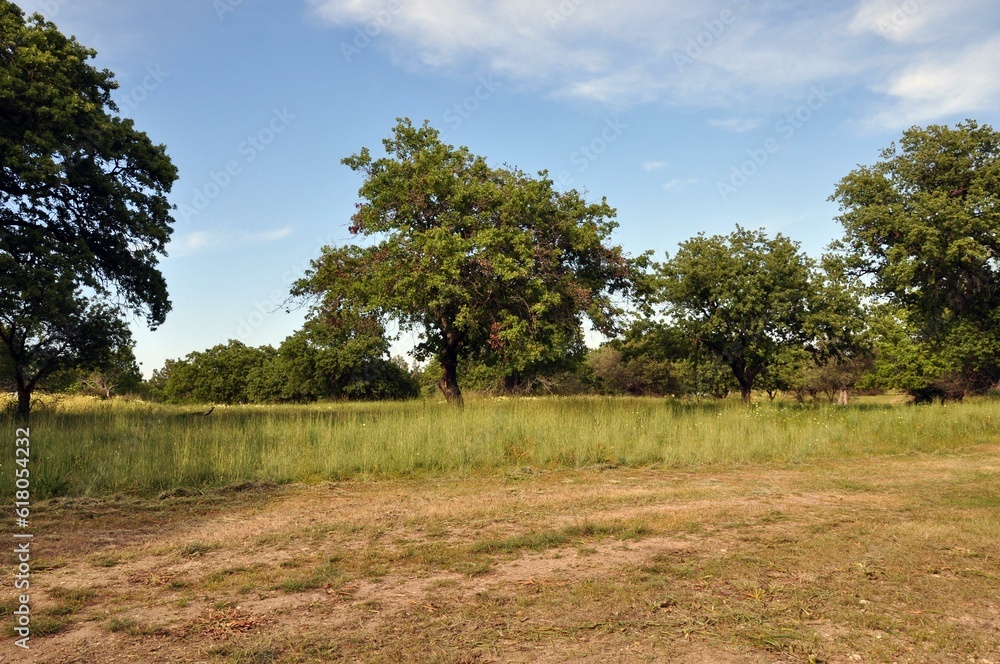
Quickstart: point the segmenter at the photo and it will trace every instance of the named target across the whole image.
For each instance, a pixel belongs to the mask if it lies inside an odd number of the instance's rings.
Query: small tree
[[[100,369],[112,363],[116,352],[131,345],[131,335],[118,310],[100,300],[92,300],[84,296],[71,279],[50,273],[34,284],[13,287],[1,296],[6,306],[0,310],[0,337],[6,356],[6,364],[18,397],[17,415],[26,419],[30,411],[32,393],[43,381],[61,371],[70,369],[86,371]],[[0,276],[0,285],[5,285],[20,278],[16,272]]]
[[[816,369],[808,373],[812,380],[824,391],[835,389],[839,405],[848,405],[849,391],[871,366],[873,348],[867,312],[863,304],[863,295],[867,290],[857,278],[852,275],[843,256],[836,254],[827,254],[821,260],[822,270],[815,273],[809,315],[806,319],[806,331],[809,338],[808,346]]]
[[[968,382],[962,374],[964,348],[975,345],[975,340],[959,339],[949,348],[943,348],[920,333],[920,329],[909,321],[905,310],[888,304],[877,308],[873,319],[872,332],[875,343],[875,351],[871,365],[861,381],[862,386],[883,389],[905,390],[917,403],[931,402],[936,397],[943,401],[947,398],[961,399],[968,390]],[[991,343],[990,338],[980,339],[980,343]]]
[[[585,315],[599,331],[613,332],[620,311],[612,296],[627,294],[633,286],[633,264],[618,247],[605,244],[615,226],[613,209],[604,201],[588,204],[578,192],[557,193],[544,171],[535,179],[514,168],[490,168],[483,158],[441,142],[437,131],[426,124],[419,128],[402,119],[383,143],[388,156],[374,160],[366,148],[342,162],[365,176],[350,232],[367,243],[325,248],[307,277],[295,286],[294,295],[319,297],[318,314],[395,321],[401,330],[415,330],[421,337],[415,351],[418,360],[434,358],[441,369],[439,387],[449,403],[462,404],[457,371],[460,357],[476,356],[478,361],[505,366],[515,376],[558,356],[578,335]]]
[[[587,363],[600,391],[615,394],[648,395],[664,396],[681,394],[688,386],[684,385],[682,364],[687,350],[687,343],[681,331],[676,328],[654,320],[639,318],[628,327],[622,338],[609,341],[588,355]]]
[[[730,369],[740,388],[744,403],[749,404],[757,378],[782,355],[784,348],[804,347],[810,338],[806,328],[810,299],[813,294],[812,261],[799,251],[798,244],[779,234],[769,239],[763,231],[749,231],[739,227],[731,235],[706,237],[703,233],[682,243],[677,254],[657,267],[661,279],[658,299],[666,305],[666,312],[696,345],[709,351]]]
[[[813,366],[812,358],[805,348],[800,346],[786,346],[781,349],[772,362],[768,364],[758,377],[757,385],[767,393],[769,399],[774,400],[780,392],[788,392],[796,390],[804,381]]]
[[[109,361],[102,366],[87,370],[79,371],[78,385],[84,390],[95,393],[105,399],[110,399],[115,394],[121,394],[129,392],[135,393],[142,389],[143,381],[141,372],[133,350],[135,344],[131,342],[126,345],[115,349],[109,358]]]

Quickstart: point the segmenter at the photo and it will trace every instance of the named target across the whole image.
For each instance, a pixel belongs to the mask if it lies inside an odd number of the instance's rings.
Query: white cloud
[[[1000,78],[996,75],[1000,68],[1000,37],[995,37],[985,43],[975,44],[946,58],[925,58],[894,75],[883,90],[892,100],[890,107],[874,116],[874,123],[885,128],[926,123],[943,117],[994,110],[1000,105]]]
[[[524,83],[543,87],[554,95],[621,104],[658,100],[700,104],[707,98],[714,104],[735,88],[753,88],[758,80],[772,77],[768,71],[757,71],[748,77],[740,61],[728,55],[734,43],[767,54],[785,29],[774,30],[775,10],[751,0],[708,0],[702,3],[673,0],[651,3],[644,0],[620,0],[614,4],[585,0],[498,0],[488,3],[465,0],[409,0],[390,13],[382,0],[308,0],[319,20],[352,30],[370,28],[372,44],[390,53],[402,65],[447,70],[489,70]],[[835,67],[842,57],[823,56],[821,68]],[[794,69],[807,70],[813,66],[807,62]],[[812,40],[801,38],[802,47],[810,46]],[[351,33],[344,33],[345,43],[351,44]],[[783,58],[784,51],[764,59]],[[723,79],[726,89],[717,89]]]
[[[178,239],[173,239],[168,248],[172,257],[177,257],[190,255],[201,252],[221,244],[221,238],[216,234],[205,232],[192,232]]]
[[[663,184],[662,188],[668,191],[676,191],[698,183],[700,181],[695,178],[688,178],[686,179],[675,179]]]
[[[963,0],[959,2],[941,2],[937,0],[861,0],[857,5],[855,13],[848,26],[850,32],[856,35],[871,33],[896,44],[932,44],[943,39],[963,39],[975,33],[987,34],[995,29],[996,10],[994,0]]]
[[[653,160],[649,161],[643,162],[642,167],[646,172],[651,172],[663,169],[669,167],[669,162],[663,161],[658,161]]]
[[[242,234],[241,239],[245,242],[271,242],[283,239],[293,234],[294,230],[290,225],[282,228],[254,233]]]
[[[927,25],[932,13],[929,9],[927,0],[865,0],[859,4],[855,14],[848,27],[853,34],[874,33],[888,40],[898,42],[914,40],[922,32]]]
[[[976,110],[992,93],[982,92],[986,51],[1000,23],[1000,8],[991,0],[946,3],[935,0],[855,0],[843,3],[816,3],[805,0],[706,0],[698,4],[684,0],[599,2],[592,0],[407,0],[390,13],[384,0],[307,0],[318,20],[345,29],[342,39],[349,44],[355,29],[371,26],[373,47],[388,53],[399,66],[465,74],[486,71],[501,75],[513,84],[535,88],[555,97],[595,101],[614,107],[653,102],[696,108],[712,108],[754,116],[776,111],[807,95],[810,87],[823,82],[847,91],[861,88],[875,93],[876,103],[924,98],[922,79],[942,77],[956,52],[968,51],[962,62],[976,66],[976,73],[950,82],[937,97],[950,96],[939,103],[920,102],[921,115]],[[723,120],[734,131],[750,124]],[[913,62],[939,63],[916,67]]]
[[[282,228],[251,233],[196,231],[172,240],[168,248],[171,257],[178,258],[206,252],[221,247],[228,247],[245,244],[267,243],[281,240],[293,234],[294,230],[290,225]]]
[[[722,120],[717,119],[709,120],[709,125],[713,127],[736,133],[742,133],[751,131],[759,126],[763,122],[758,118],[745,118],[735,117]]]

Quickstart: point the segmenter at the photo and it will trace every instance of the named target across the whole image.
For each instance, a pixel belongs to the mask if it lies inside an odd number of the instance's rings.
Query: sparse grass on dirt
[[[31,660],[22,659],[9,637],[0,642],[0,653],[15,661],[67,664],[125,661],[124,654],[143,662],[278,662],[373,661],[396,662],[921,662],[997,664],[1000,658],[1000,448],[996,441],[893,456],[855,455],[713,465],[514,469],[495,473],[262,486],[235,493],[216,490],[170,497],[59,498],[35,505],[34,538],[43,571],[33,578],[33,609],[41,620],[61,621],[47,636],[33,634]]]

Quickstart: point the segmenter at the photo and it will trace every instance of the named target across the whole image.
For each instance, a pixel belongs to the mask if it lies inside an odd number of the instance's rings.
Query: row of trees
[[[435,361],[411,366],[402,356],[387,360],[381,351],[351,355],[327,348],[304,352],[302,332],[288,338],[277,350],[269,346],[252,348],[235,341],[170,361],[144,384],[134,373],[79,372],[75,380],[61,383],[61,388],[103,396],[128,392],[175,403],[302,403],[325,399],[383,400],[412,398],[438,392],[442,369]],[[503,367],[486,365],[472,358],[460,360],[457,369],[465,388],[492,395],[558,394],[563,395],[595,394],[645,396],[693,396],[723,398],[743,391],[732,370],[720,357],[703,346],[694,345],[679,325],[639,318],[619,337],[590,350],[584,347],[565,356],[562,361],[513,380]],[[965,388],[949,382],[929,383],[907,356],[905,370],[899,371],[899,354],[911,351],[900,323],[877,313],[871,332],[859,338],[857,352],[823,360],[803,346],[785,345],[754,378],[754,389],[773,398],[783,392],[801,400],[823,398],[846,404],[849,390],[879,391],[887,387],[910,390],[920,401],[942,396],[961,397]],[[323,354],[336,361],[317,361]],[[940,389],[927,390],[932,383]]]
[[[624,339],[612,343],[604,358],[616,351],[625,363],[639,361],[634,348],[658,349],[640,354],[649,370],[693,366],[694,385],[725,365],[747,403],[756,386],[773,390],[836,382],[842,398],[854,383],[907,390],[920,400],[988,390],[1000,380],[1000,134],[973,121],[906,131],[901,142],[886,149],[877,165],[856,169],[839,183],[831,199],[839,204],[845,233],[818,262],[808,257],[789,238],[738,228],[728,236],[695,236],[659,264],[648,253],[632,258],[608,243],[616,212],[605,203],[587,204],[578,192],[558,193],[544,171],[534,179],[515,169],[488,167],[482,158],[442,143],[436,130],[401,119],[384,145],[387,156],[375,161],[367,149],[343,162],[366,177],[351,230],[363,243],[325,249],[293,293],[313,300],[315,315],[395,323],[422,336],[416,356],[434,360],[441,370],[441,391],[450,402],[461,403],[457,369],[464,364],[512,391],[567,370],[581,355],[583,318],[614,338],[623,333],[623,320],[639,317]]]
[[[840,183],[833,198],[841,204],[845,236],[816,262],[787,237],[739,228],[730,234],[690,238],[660,264],[645,255],[630,260],[618,247],[605,247],[613,213],[606,203],[586,205],[576,192],[558,194],[544,174],[534,180],[517,171],[487,168],[482,159],[440,143],[435,130],[401,121],[385,147],[391,156],[374,162],[366,151],[344,161],[367,175],[352,232],[368,240],[364,246],[326,248],[309,276],[296,284],[295,293],[314,301],[311,329],[357,334],[368,342],[353,357],[385,358],[384,323],[391,320],[422,335],[416,354],[431,363],[414,378],[436,377],[444,397],[460,404],[459,375],[474,388],[502,393],[539,391],[725,395],[737,390],[748,404],[754,390],[837,394],[843,403],[852,387],[903,389],[921,401],[984,391],[1000,380],[996,324],[996,220],[983,219],[996,212],[996,134],[973,123],[908,131],[901,147],[883,152],[884,163],[852,173]],[[582,341],[583,315],[617,336],[596,352],[587,350]],[[281,400],[273,393],[256,390],[257,400]],[[319,396],[347,395],[331,390]]]
[[[490,383],[509,393],[552,384],[561,375],[606,385],[646,382],[659,390],[719,393],[734,382],[747,402],[755,388],[790,389],[810,372],[838,378],[841,393],[861,375],[873,385],[906,389],[919,398],[985,391],[1000,379],[1000,134],[975,122],[911,129],[872,166],[858,168],[839,182],[833,196],[845,234],[819,261],[808,258],[791,239],[739,228],[727,236],[695,236],[658,264],[649,252],[632,257],[610,242],[616,212],[605,200],[590,203],[579,191],[558,192],[544,170],[535,177],[443,143],[435,129],[400,120],[383,144],[385,155],[375,159],[366,148],[342,162],[364,176],[350,230],[358,243],[326,248],[291,292],[311,307],[308,324],[276,349],[249,349],[234,342],[169,363],[153,381],[168,399],[221,401],[302,401],[321,398],[384,398],[412,394],[412,377],[388,359],[386,328],[417,334],[416,359],[428,366],[446,400],[461,405],[460,377]],[[89,65],[94,54],[37,15],[27,18],[15,4],[0,0],[0,373],[18,396],[18,413],[27,417],[33,389],[72,374],[78,382],[121,363],[133,346],[124,316],[138,316],[155,329],[170,310],[165,281],[156,266],[170,237],[173,218],[167,197],[177,174],[165,150],[116,113],[114,76]],[[616,340],[594,355],[583,346],[584,323]]]
[[[419,393],[419,384],[402,361],[385,359],[387,348],[384,335],[360,335],[345,339],[337,333],[339,329],[313,323],[288,338],[276,349],[270,346],[254,348],[235,341],[200,352],[193,352],[183,359],[169,361],[150,379],[151,396],[175,403],[301,403],[327,399],[394,400],[417,397]]]

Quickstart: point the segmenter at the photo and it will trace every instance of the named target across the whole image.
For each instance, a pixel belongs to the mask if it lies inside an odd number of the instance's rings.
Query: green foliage
[[[823,256],[820,262],[821,270],[813,272],[809,306],[809,314],[805,321],[809,350],[819,366],[862,363],[871,356],[873,342],[869,325],[869,314],[863,303],[863,297],[868,290],[860,280],[850,271],[848,259],[839,254],[832,253]]]
[[[795,391],[801,400],[805,391],[814,394],[824,392],[832,402],[834,394],[838,394],[841,405],[846,405],[849,390],[855,386],[872,366],[874,342],[870,321],[870,313],[863,304],[864,295],[869,291],[849,268],[849,260],[841,254],[833,253],[822,256],[821,270],[814,273],[813,283],[814,287],[810,302],[810,312],[805,321],[805,330],[809,338],[808,347],[814,362],[810,363],[802,352],[797,362],[786,363],[787,378],[782,379],[778,389]]]
[[[771,363],[767,365],[758,377],[757,386],[767,392],[768,396],[773,399],[780,392],[792,392],[807,384],[809,375],[814,368],[813,358],[804,347],[794,346],[786,346],[778,350]]]
[[[682,378],[683,370],[679,363],[685,358],[687,342],[680,330],[662,323],[646,319],[639,319],[630,326],[622,339],[612,340],[588,355],[587,362],[598,392],[604,394],[653,395],[658,396],[683,394],[691,391]]]
[[[249,347],[238,341],[232,340],[226,345],[218,345],[205,351],[191,353],[182,360],[174,361],[165,367],[166,372],[155,378],[158,385],[162,380],[162,394],[167,401],[174,403],[215,403],[234,404],[251,402],[249,388],[251,376],[275,356],[275,350],[268,346],[257,348]]]
[[[27,416],[31,392],[43,378],[63,368],[98,366],[126,344],[127,329],[120,319],[124,309],[143,315],[152,327],[162,322],[170,308],[166,284],[156,265],[170,236],[171,207],[166,197],[177,175],[163,147],[153,145],[145,134],[136,130],[131,120],[120,118],[110,96],[117,85],[110,71],[95,69],[90,63],[95,55],[38,15],[27,18],[15,4],[0,0],[0,336],[20,394],[21,414]]]
[[[295,294],[319,296],[318,315],[394,320],[402,330],[415,330],[421,337],[415,351],[419,360],[435,358],[443,371],[440,386],[448,401],[461,402],[456,370],[460,358],[474,356],[486,365],[504,365],[513,375],[525,374],[558,358],[579,339],[583,315],[599,330],[612,331],[620,310],[611,296],[631,291],[634,264],[617,248],[605,244],[615,226],[615,211],[604,202],[590,204],[577,192],[558,193],[544,171],[535,179],[514,168],[491,168],[483,158],[441,142],[437,131],[426,124],[418,128],[402,119],[383,143],[388,156],[374,160],[367,148],[342,162],[365,176],[350,232],[366,244],[325,248],[307,278],[296,284]]]
[[[380,325],[369,319],[355,321],[351,326],[340,320],[337,325],[310,320],[302,330],[284,340],[273,358],[250,374],[249,399],[257,403],[309,402],[321,399],[388,400],[414,398],[420,390],[407,367],[386,359],[388,345]]]
[[[417,380],[405,365],[405,361],[401,364],[398,357],[388,361],[383,358],[377,358],[364,363],[352,374],[351,379],[343,388],[343,398],[351,400],[381,401],[414,399],[420,395],[420,387]]]
[[[322,322],[312,320],[301,330],[288,338],[282,343],[275,357],[253,376],[252,396],[255,402],[306,402],[343,393],[345,386],[352,381],[352,375],[360,370],[369,359],[378,359],[387,352],[388,346],[378,322],[368,319],[349,322],[344,320]]]
[[[127,345],[116,348],[103,365],[89,369],[75,368],[58,372],[44,381],[42,386],[49,391],[61,391],[96,396],[107,399],[114,395],[139,394],[146,391],[141,372],[133,351],[134,343],[130,341]]]
[[[416,397],[419,391],[418,383],[406,367],[384,358],[388,346],[380,329],[335,327],[310,321],[303,329],[287,338],[278,349],[268,346],[253,348],[236,341],[191,354],[182,360],[171,360],[150,379],[150,388],[164,400],[173,403],[211,403],[234,404],[257,403],[305,403],[323,399],[392,400]]]
[[[728,236],[698,236],[682,243],[675,257],[657,267],[658,291],[654,297],[666,305],[665,312],[676,324],[671,341],[658,341],[678,359],[687,358],[677,373],[685,391],[726,396],[736,381],[747,404],[755,386],[764,389],[772,398],[781,391],[813,390],[809,383],[818,377],[841,382],[836,389],[843,395],[863,373],[870,358],[872,344],[862,298],[864,287],[847,269],[844,258],[835,254],[825,255],[819,265],[800,251],[798,244],[779,234],[773,240],[761,232],[738,228]],[[728,367],[731,378],[719,374],[722,366]]]
[[[875,292],[903,310],[908,334],[906,339],[896,336],[881,357],[879,366],[886,383],[917,385],[948,375],[965,383],[967,389],[986,390],[1000,379],[1000,243],[1000,135],[990,127],[970,120],[952,127],[937,125],[906,130],[900,142],[882,151],[876,165],[860,167],[841,180],[831,199],[840,204],[845,236],[841,245],[851,253],[855,269],[872,277]],[[891,370],[906,375],[890,378]],[[896,360],[893,370],[887,363]]]
[[[35,283],[16,285],[29,271],[38,274],[40,270],[24,270],[19,266],[12,266],[11,270],[0,276],[0,337],[5,349],[3,365],[7,368],[6,376],[19,396],[19,415],[28,416],[31,394],[42,381],[61,371],[72,370],[90,371],[109,366],[121,349],[130,348],[132,343],[129,328],[116,308],[101,300],[86,297],[71,279],[48,269]],[[5,258],[0,251],[0,263]]]
[[[484,393],[497,395],[560,394],[580,393],[584,388],[579,376],[587,355],[587,349],[581,334],[570,339],[567,347],[551,349],[548,355],[519,369],[504,363],[496,362],[489,352],[473,354],[460,358],[458,365],[458,373],[463,376],[463,384],[468,388]]]
[[[677,374],[684,393],[700,397],[709,396],[719,399],[725,399],[732,393],[741,389],[736,381],[730,368],[726,365],[714,354],[697,345],[688,357],[677,364]]]
[[[935,397],[944,398],[948,396],[960,398],[966,390],[961,377],[962,351],[977,342],[973,340],[958,340],[948,348],[942,348],[923,337],[908,319],[905,311],[888,306],[882,306],[873,318],[873,329],[877,342],[877,352],[869,374],[859,383],[863,387],[904,390],[919,401],[926,401]],[[979,341],[990,342],[988,338]]]
[[[703,233],[682,243],[677,255],[657,267],[661,278],[659,298],[666,306],[666,312],[696,347],[704,347],[730,368],[741,389],[744,401],[748,402],[757,378],[789,347],[804,347],[810,340],[806,325],[815,288],[813,282],[813,262],[799,251],[798,244],[779,234],[771,240],[761,231],[749,231],[738,227],[731,235],[706,237]]]

